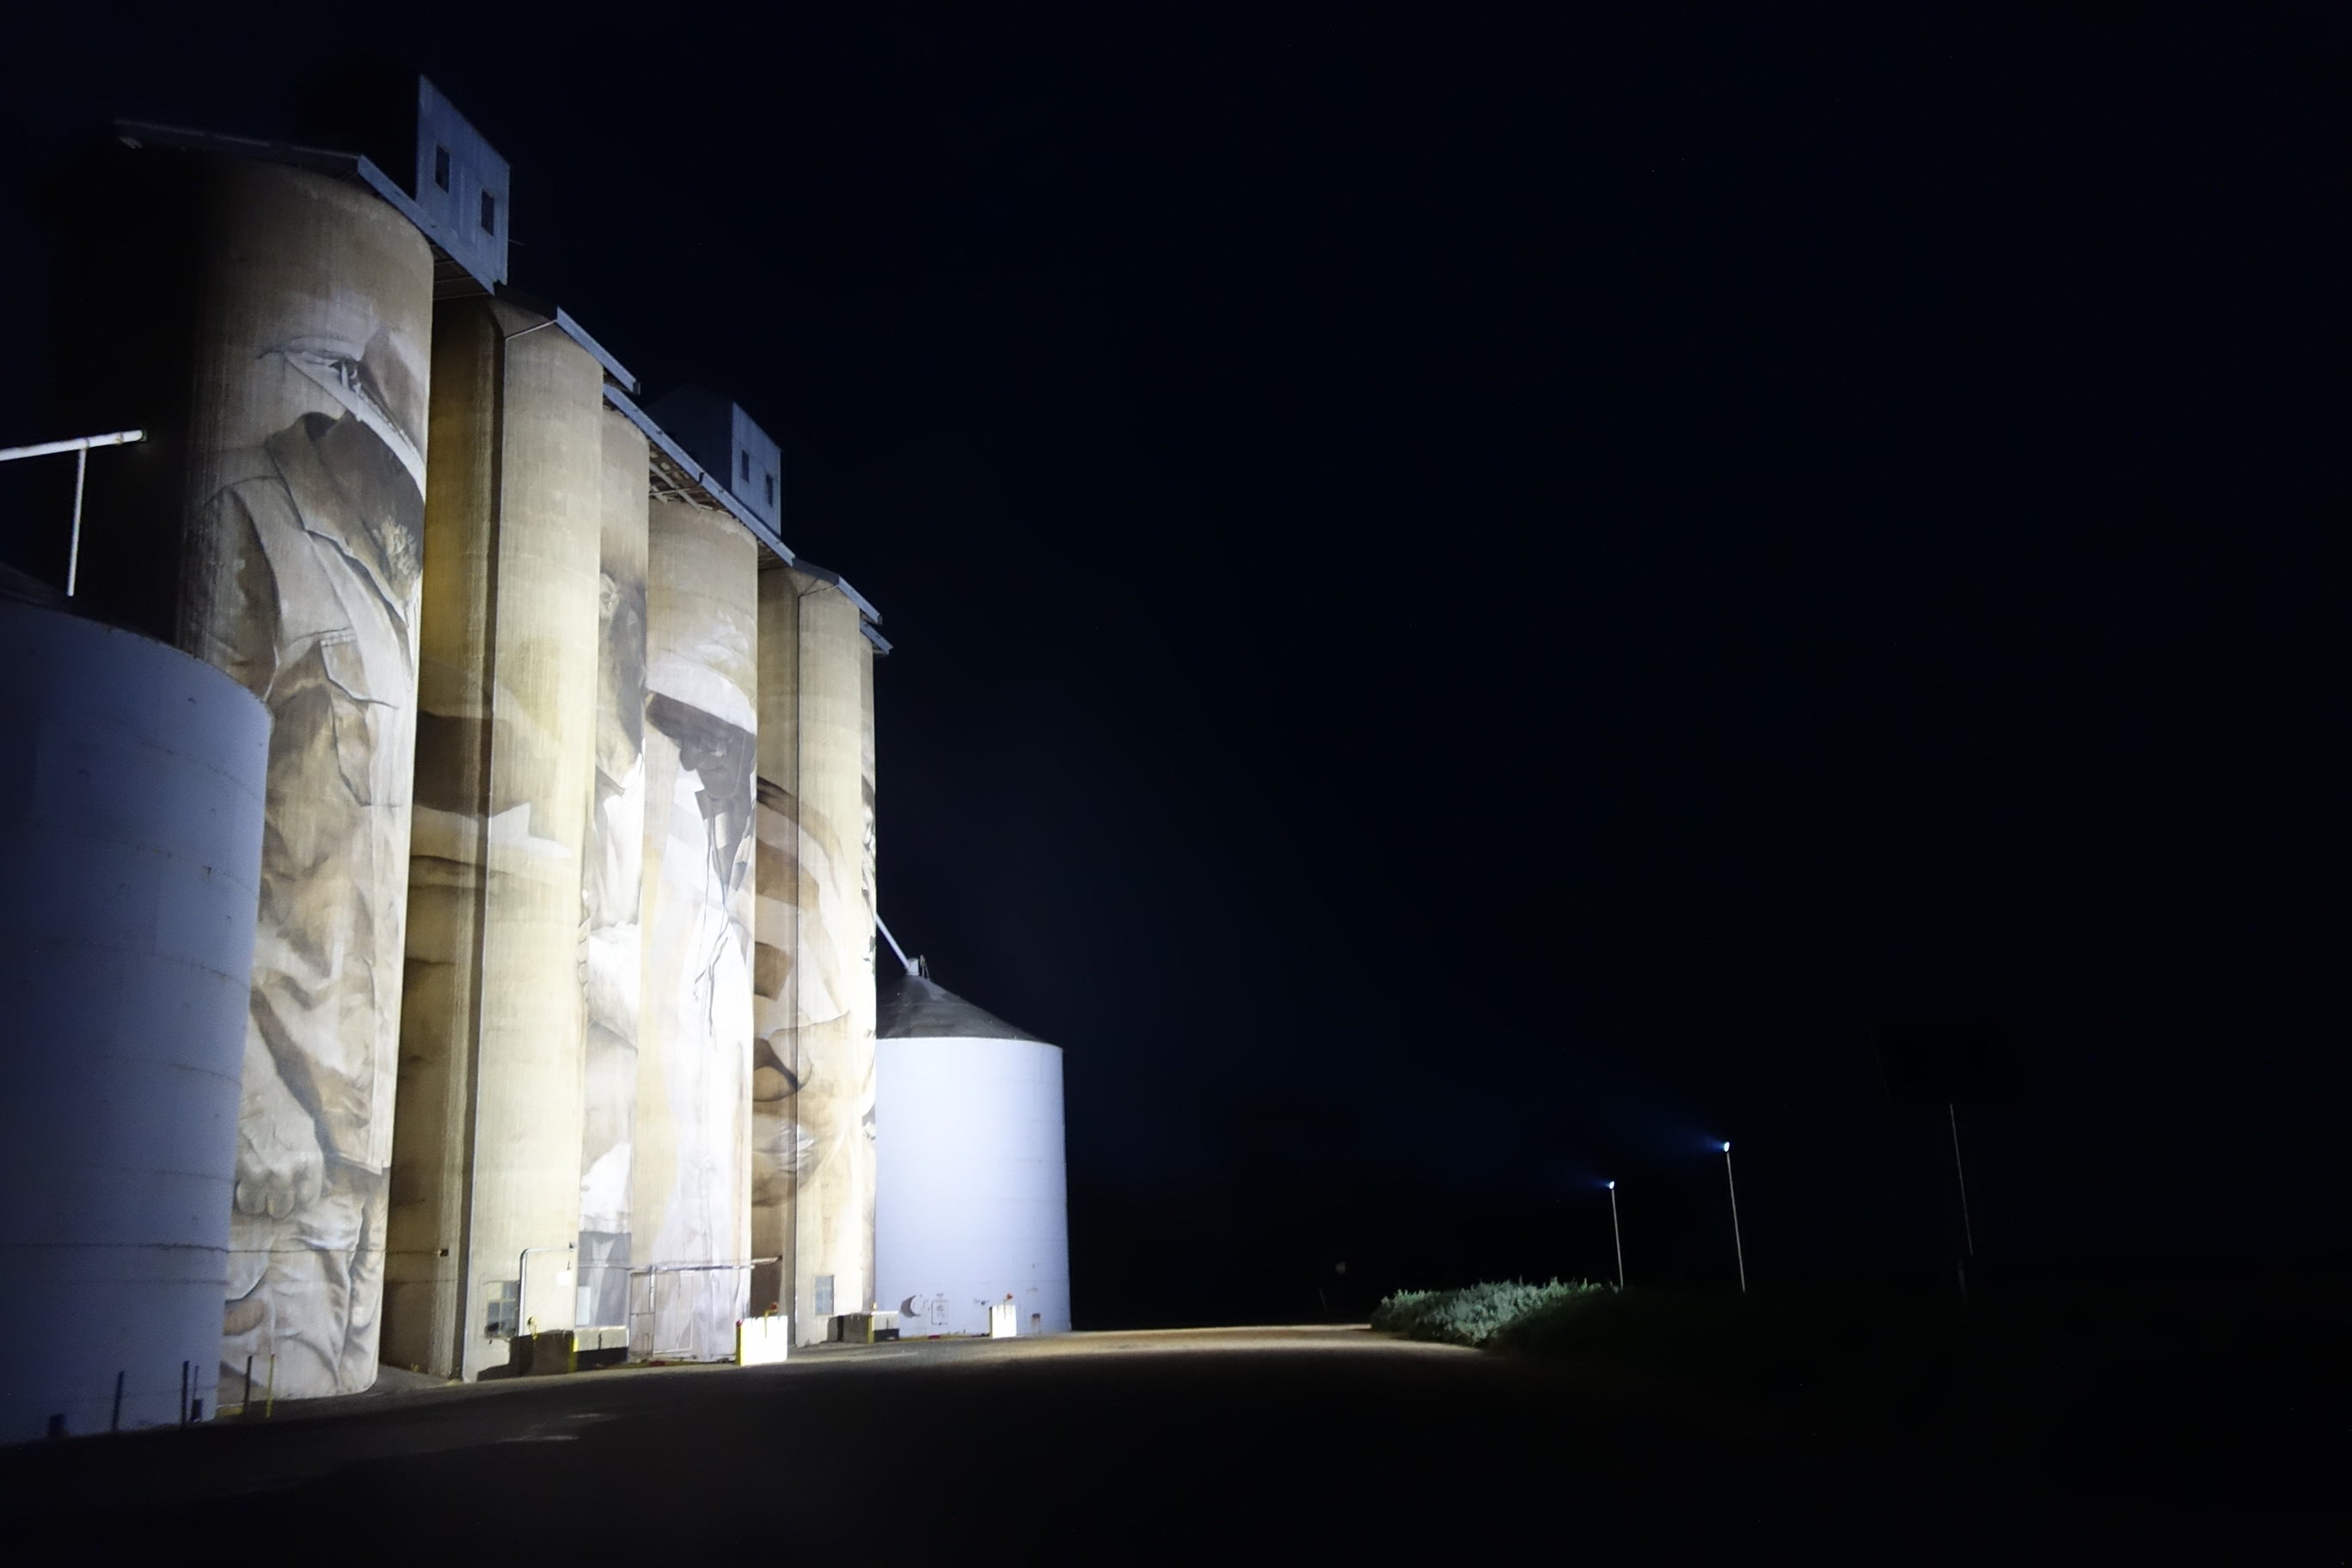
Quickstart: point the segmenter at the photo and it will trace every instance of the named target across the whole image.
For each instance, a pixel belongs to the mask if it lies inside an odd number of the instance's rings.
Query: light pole
[[[1613,1179],[1606,1181],[1604,1184],[1609,1192],[1612,1223],[1612,1237],[1614,1240],[1617,1268],[1618,1288],[1622,1291],[1624,1287],[1624,1274],[1622,1246],[1622,1227],[1620,1223],[1616,1192],[1617,1184]]]
[[[88,455],[92,447],[134,444],[144,440],[144,433],[137,429],[0,449],[0,462],[71,452],[78,458],[68,569],[65,596],[73,597],[77,584],[79,551]]]
[[[1719,1144],[1726,1162],[1727,1184],[1729,1196],[1740,1287],[1742,1293],[1747,1291],[1744,1264],[1744,1247],[1741,1240],[1737,1205],[1736,1183],[1734,1179],[1730,1156],[1731,1144],[1727,1140]]]

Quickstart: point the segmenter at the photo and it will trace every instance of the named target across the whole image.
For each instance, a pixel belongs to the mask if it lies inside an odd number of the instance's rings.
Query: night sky
[[[48,6],[20,19],[0,80],[7,142],[0,444],[44,438],[41,356],[68,350],[32,195],[58,156],[112,115],[285,137],[304,87],[348,49],[405,49],[513,163],[514,282],[563,305],[657,393],[690,379],[737,397],[785,447],[787,540],[878,604],[897,652],[878,668],[882,909],[943,984],[1065,1047],[1079,1325],[1357,1312],[1390,1286],[1610,1270],[1605,1175],[1619,1177],[1633,1276],[1727,1284],[1733,1265],[1717,1139],[1732,1138],[1753,1280],[1949,1273],[1956,1226],[1943,1111],[1887,1103],[1859,1024],[1892,1015],[1987,1016],[2013,1032],[2025,1096],[1959,1112],[1988,1265],[2344,1260],[2352,1246],[2340,1174],[2352,952],[2352,577],[2345,500],[2348,13],[2332,5],[1579,6],[1535,22],[1262,4],[999,8],[454,9],[370,37],[358,7]]]

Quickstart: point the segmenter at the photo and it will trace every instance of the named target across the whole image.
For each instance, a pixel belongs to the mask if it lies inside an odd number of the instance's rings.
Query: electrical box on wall
[[[682,386],[665,395],[648,410],[655,420],[685,451],[751,512],[773,530],[782,530],[781,447],[736,403],[700,387]]]

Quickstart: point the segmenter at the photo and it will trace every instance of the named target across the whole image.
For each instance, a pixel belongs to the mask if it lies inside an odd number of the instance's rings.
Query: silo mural
[[[201,272],[179,642],[258,695],[272,717],[251,999],[244,1061],[223,1363],[274,1364],[280,1394],[324,1394],[365,1389],[375,1376],[399,1025],[414,732],[433,262],[423,237],[373,195],[301,170],[226,160],[210,162]]]
[[[397,1292],[386,1321],[391,1359],[463,1377],[505,1363],[517,1330],[570,1328],[576,1303],[571,1251],[577,1239],[582,1083],[581,889],[594,730],[604,458],[601,366],[544,316],[477,298],[444,303],[435,327],[435,465],[426,513],[425,659],[410,953],[413,1010],[404,1036],[404,1115],[395,1152]]]
[[[119,353],[86,353],[71,395],[151,441],[93,478],[79,592],[105,616],[146,626],[246,688],[268,721],[250,977],[222,974],[233,1002],[218,1165],[235,1117],[234,1176],[222,1182],[226,1278],[131,1281],[142,1313],[182,1286],[176,1311],[223,1297],[220,1379],[198,1370],[185,1399],[243,1387],[247,1360],[265,1395],[290,1399],[363,1391],[384,1363],[463,1378],[502,1367],[528,1331],[624,1327],[635,1357],[728,1358],[737,1317],[782,1306],[804,1342],[875,1300],[874,657],[856,595],[823,570],[784,566],[777,448],[737,405],[684,446],[637,406],[634,379],[563,312],[530,310],[475,263],[505,245],[504,163],[424,83],[368,158],[148,126],[119,126],[121,191],[90,192],[85,305]],[[169,373],[129,379],[104,367],[143,353]]]
[[[790,647],[761,645],[766,711],[787,708],[793,722],[790,742],[763,746],[761,787],[763,868],[761,940],[768,948],[760,1043],[760,1252],[790,1256],[795,1334],[803,1342],[824,1336],[825,1317],[872,1306],[874,1211],[874,837],[871,714],[872,646],[862,634],[856,605],[831,584],[797,571],[775,571],[762,583],[763,630],[792,628]]]
[[[793,1310],[793,1195],[806,1152],[795,1101],[801,1076],[798,978],[800,868],[797,757],[799,600],[810,580],[763,556],[759,584],[760,642],[754,983],[752,1250],[755,1256],[779,1260],[754,1268],[750,1298],[752,1311]]]
[[[604,415],[599,659],[593,795],[582,890],[586,948],[583,966],[585,1005],[584,1094],[579,1239],[580,1323],[625,1324],[629,1300],[632,1157],[643,955],[640,920],[646,809],[643,751],[646,694],[648,491],[646,439],[629,421],[609,411]]]
[[[646,819],[641,913],[644,948],[632,1180],[630,1346],[632,1357],[677,1355],[713,1359],[732,1353],[733,1321],[746,1312],[750,1246],[753,811],[756,733],[757,544],[729,515],[659,499],[649,505],[645,742]]]

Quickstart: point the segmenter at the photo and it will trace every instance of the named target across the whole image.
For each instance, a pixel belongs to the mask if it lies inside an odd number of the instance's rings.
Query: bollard
[[[239,1410],[240,1421],[249,1414],[252,1388],[253,1354],[248,1353],[244,1365],[243,1398]]]
[[[125,1373],[119,1370],[115,1385],[110,1432],[119,1432],[121,1414]]]
[[[188,1406],[192,1365],[191,1362],[184,1360],[181,1372],[179,1408],[179,1423],[184,1428],[188,1423]]]
[[[276,1355],[273,1351],[268,1359],[268,1380],[265,1398],[265,1419],[269,1418],[274,1413],[274,1393]]]

